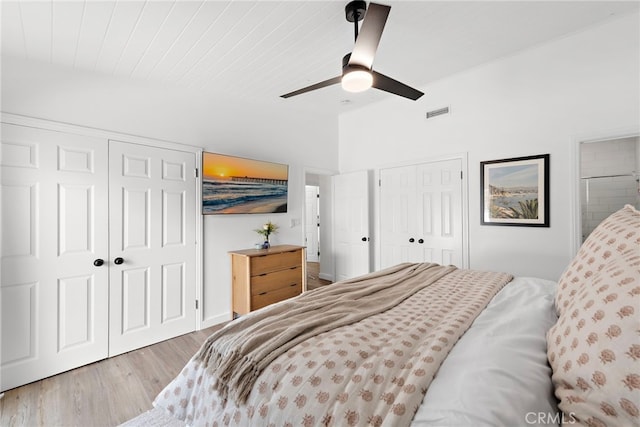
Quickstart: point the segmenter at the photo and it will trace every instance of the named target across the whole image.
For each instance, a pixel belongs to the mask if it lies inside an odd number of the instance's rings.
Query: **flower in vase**
[[[264,227],[254,230],[259,234],[265,237],[265,243],[269,243],[269,236],[277,231],[278,227],[278,226],[270,221],[269,221],[262,226]]]

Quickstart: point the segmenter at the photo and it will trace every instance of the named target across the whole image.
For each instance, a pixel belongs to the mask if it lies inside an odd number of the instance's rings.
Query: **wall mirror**
[[[581,218],[581,242],[583,242],[601,221],[627,204],[640,208],[640,135],[580,143],[580,196]]]

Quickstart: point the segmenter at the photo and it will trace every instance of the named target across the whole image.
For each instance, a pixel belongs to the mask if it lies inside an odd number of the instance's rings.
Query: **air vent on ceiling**
[[[430,111],[426,113],[426,118],[429,119],[436,117],[441,115],[448,114],[450,110],[448,106],[446,107]]]

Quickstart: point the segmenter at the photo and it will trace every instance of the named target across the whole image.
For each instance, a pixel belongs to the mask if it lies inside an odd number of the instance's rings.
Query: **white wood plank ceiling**
[[[246,102],[287,103],[299,108],[336,113],[392,96],[375,90],[355,95],[344,93],[339,85],[285,100],[279,95],[340,74],[341,59],[353,46],[353,25],[344,19],[345,1],[141,1],[123,0],[101,1],[12,1],[2,0],[2,55],[11,56],[129,78],[174,84],[200,92],[230,94]],[[516,1],[512,2],[456,1],[380,1],[393,6],[373,65],[376,70],[418,88],[443,77],[571,33],[637,9],[637,1]]]

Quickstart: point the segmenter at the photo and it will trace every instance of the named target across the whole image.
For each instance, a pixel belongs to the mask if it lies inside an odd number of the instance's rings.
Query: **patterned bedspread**
[[[192,359],[178,376],[156,398],[153,405],[192,425],[325,426],[398,426],[409,425],[440,365],[454,344],[493,297],[511,278],[508,274],[460,270],[455,270],[393,308],[350,325],[340,327],[307,339],[279,356],[260,375],[246,402],[242,404],[220,398],[214,387],[216,379],[196,357]]]

